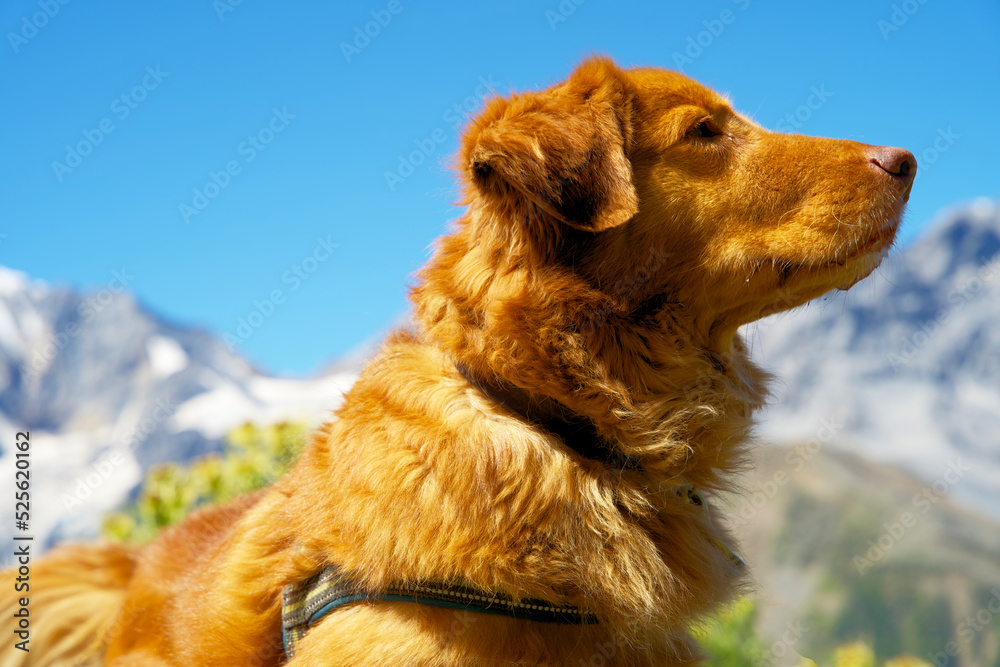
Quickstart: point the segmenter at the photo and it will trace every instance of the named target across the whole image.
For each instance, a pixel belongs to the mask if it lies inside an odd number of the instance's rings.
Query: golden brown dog
[[[673,665],[699,662],[687,629],[691,620],[731,597],[743,574],[698,492],[723,489],[740,463],[752,414],[764,402],[766,375],[750,363],[736,330],[742,325],[858,281],[873,270],[890,247],[915,175],[916,161],[907,150],[768,132],[734,111],[722,97],[678,73],[656,69],[621,70],[608,60],[594,57],[553,88],[492,100],[466,130],[457,163],[467,207],[454,232],[442,239],[412,292],[416,326],[393,334],[350,391],[335,419],[318,431],[292,472],[270,489],[220,508],[202,510],[143,549],[82,545],[56,550],[32,572],[34,631],[30,664],[47,665],[84,658],[116,667],[251,665]],[[289,659],[282,646],[281,594],[333,564],[373,593],[413,582],[460,583],[484,596],[573,608],[588,622],[559,623],[394,600],[356,601],[315,620]],[[2,664],[21,664],[7,641]]]

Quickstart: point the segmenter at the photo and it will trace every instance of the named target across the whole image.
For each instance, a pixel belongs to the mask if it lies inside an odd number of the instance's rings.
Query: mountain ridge
[[[0,423],[6,433],[28,429],[33,440],[32,529],[46,543],[62,538],[93,536],[102,514],[121,503],[141,479],[142,471],[160,462],[194,458],[220,449],[226,432],[246,421],[271,422],[288,419],[315,424],[337,407],[356,372],[343,367],[310,379],[292,380],[264,375],[209,331],[173,325],[147,310],[125,289],[126,278],[95,291],[79,292],[28,278],[25,274],[0,267]],[[0,440],[0,456],[10,456],[11,442]],[[2,479],[0,490],[12,482]]]

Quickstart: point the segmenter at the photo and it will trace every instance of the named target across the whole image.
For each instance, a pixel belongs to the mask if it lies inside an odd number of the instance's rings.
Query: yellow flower
[[[873,650],[862,642],[855,642],[840,647],[835,650],[834,657],[835,667],[875,667]]]

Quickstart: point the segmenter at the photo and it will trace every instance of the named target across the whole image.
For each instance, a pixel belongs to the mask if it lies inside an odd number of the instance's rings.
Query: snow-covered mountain
[[[797,311],[773,317],[745,330],[757,360],[776,372],[775,399],[759,430],[763,440],[779,442],[812,442],[812,448],[828,445],[852,451],[872,460],[898,464],[924,479],[935,496],[947,495],[994,516],[1000,516],[1000,203],[979,199],[942,217],[919,241],[887,259],[876,273],[847,293],[838,292]]]
[[[142,308],[123,288],[123,281],[112,280],[104,289],[84,294],[34,281],[21,273],[0,267],[0,433],[0,469],[11,473],[0,476],[0,490],[12,489],[14,467],[11,458],[15,431],[31,431],[31,533],[40,539],[94,534],[101,515],[121,503],[150,465],[167,460],[185,460],[218,449],[226,431],[248,420],[265,424],[288,418],[316,422],[337,407],[356,374],[348,367],[311,380],[280,379],[260,373],[211,333],[170,325]],[[14,528],[5,521],[0,532],[7,535]]]

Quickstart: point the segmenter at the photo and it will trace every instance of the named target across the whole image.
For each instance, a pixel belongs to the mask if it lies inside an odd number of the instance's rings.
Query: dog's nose
[[[890,175],[912,182],[915,176],[917,166],[916,159],[910,151],[901,148],[882,146],[869,148],[869,161]]]

